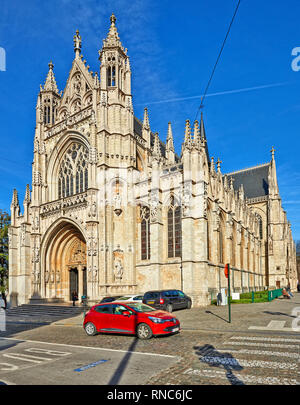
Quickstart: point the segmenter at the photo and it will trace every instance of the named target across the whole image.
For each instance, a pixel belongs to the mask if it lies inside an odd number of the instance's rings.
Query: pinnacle
[[[13,192],[12,204],[11,205],[15,207],[19,206],[18,193],[16,189],[14,189]]]
[[[154,140],[153,151],[153,155],[157,157],[157,158],[161,158],[161,154],[160,143],[157,131],[154,136],[155,137]]]
[[[115,23],[116,22],[116,18],[114,14],[112,14],[110,18],[111,25],[106,39],[103,40],[103,48],[106,47],[120,47],[124,52],[119,36]]]
[[[186,146],[191,146],[192,141],[191,136],[191,131],[190,120],[186,120],[185,133],[185,137],[184,142]]]
[[[26,186],[26,188],[24,202],[30,202],[30,187],[28,183]]]
[[[167,140],[166,144],[166,148],[169,150],[174,151],[173,135],[172,131],[171,122],[169,122],[168,125]]]
[[[56,93],[58,93],[58,90],[54,74],[53,69],[54,66],[51,60],[48,65],[49,66],[49,70],[46,79],[45,84],[43,90],[46,91],[52,91]]]
[[[150,129],[149,118],[148,114],[148,110],[145,106],[144,111],[143,126],[144,129]]]

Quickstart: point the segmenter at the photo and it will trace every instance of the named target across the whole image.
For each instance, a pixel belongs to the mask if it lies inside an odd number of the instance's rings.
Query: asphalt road
[[[128,350],[123,350],[60,344],[51,344],[43,342],[18,340],[10,338],[0,338],[0,378],[1,384],[36,385],[80,385],[85,384],[92,385],[140,385],[145,384],[148,379],[162,369],[166,369],[175,363],[179,359],[175,356],[152,353],[144,353],[134,352],[136,338],[131,344]]]
[[[292,300],[278,300],[268,303],[245,305],[235,305],[232,310],[233,317],[232,323],[228,323],[227,308],[214,307],[175,311],[174,315],[180,319],[182,329],[179,334],[165,337],[155,338],[145,341],[137,339],[133,336],[100,334],[92,337],[87,336],[82,327],[82,315],[50,323],[39,316],[20,317],[16,314],[7,317],[7,330],[0,333],[0,378],[2,384],[91,385],[172,385],[176,386],[189,385],[299,385],[300,337],[300,294],[296,294]]]

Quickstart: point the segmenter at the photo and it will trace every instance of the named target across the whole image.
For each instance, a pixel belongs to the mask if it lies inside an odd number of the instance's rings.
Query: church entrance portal
[[[87,295],[86,259],[86,242],[81,232],[71,223],[65,222],[54,230],[46,248],[44,285],[45,289],[45,298],[57,298],[66,301],[71,301],[72,292],[76,290],[79,300],[82,295]]]

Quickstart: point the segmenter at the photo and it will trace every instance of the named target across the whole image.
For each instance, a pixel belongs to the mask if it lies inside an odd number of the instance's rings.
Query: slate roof
[[[261,165],[227,174],[228,178],[233,178],[233,185],[235,190],[238,191],[239,187],[243,184],[244,192],[246,198],[253,198],[267,196],[269,192],[268,176],[270,163],[266,163]]]

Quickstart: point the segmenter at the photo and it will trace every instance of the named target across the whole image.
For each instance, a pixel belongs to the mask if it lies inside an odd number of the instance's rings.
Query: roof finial
[[[222,162],[218,157],[217,163],[216,161],[217,165],[217,167],[219,174],[221,171],[220,170],[220,166]]]
[[[272,160],[274,160],[274,154],[275,150],[273,145],[271,151],[272,156]]]
[[[111,24],[114,25],[115,25],[116,19],[115,15],[113,13],[110,18]]]
[[[81,52],[81,36],[79,35],[79,31],[77,28],[76,33],[73,38],[74,45],[75,57],[78,58]]]

